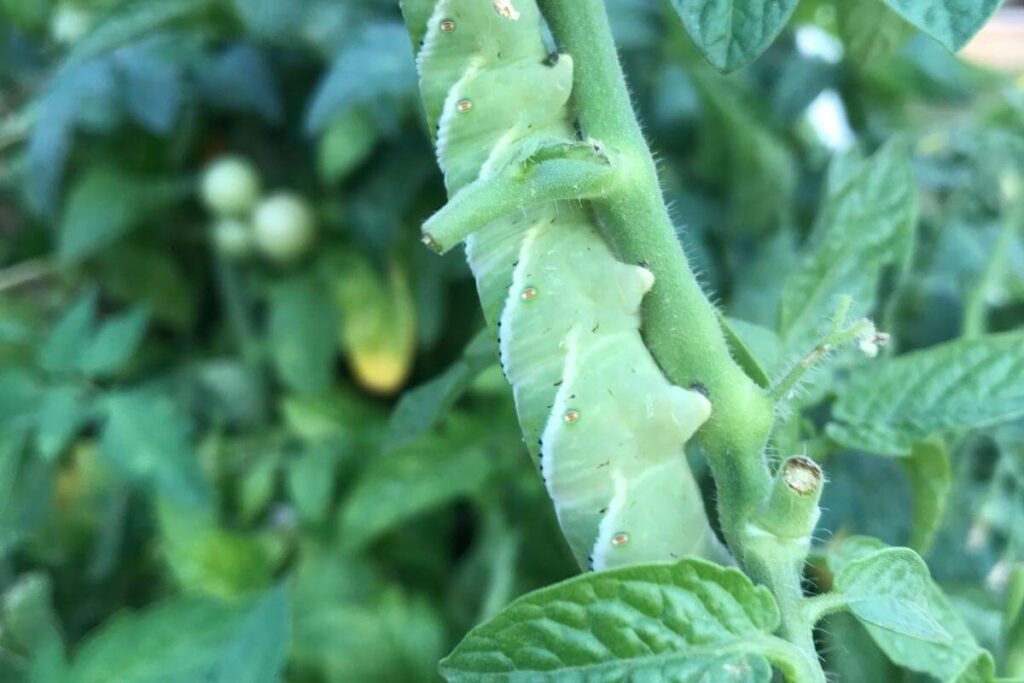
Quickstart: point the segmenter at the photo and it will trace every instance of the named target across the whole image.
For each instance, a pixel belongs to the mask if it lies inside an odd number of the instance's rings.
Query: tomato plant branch
[[[573,94],[580,128],[586,138],[599,140],[619,161],[620,181],[605,195],[591,201],[603,231],[621,260],[644,264],[655,274],[655,285],[644,301],[642,313],[644,339],[671,381],[683,387],[702,386],[713,405],[712,418],[697,432],[717,485],[720,521],[728,544],[754,578],[768,585],[774,591],[783,617],[782,634],[801,650],[814,681],[824,681],[813,640],[811,627],[802,616],[801,571],[810,540],[783,539],[768,530],[753,539],[749,525],[769,496],[772,480],[763,452],[774,421],[774,406],[768,395],[750,379],[732,358],[715,309],[699,285],[680,244],[661,193],[656,167],[635,115],[602,0],[540,0],[540,4],[560,49],[572,55],[575,65]]]
[[[865,317],[846,327],[846,317],[853,300],[848,296],[842,296],[833,315],[829,331],[823,340],[818,343],[805,355],[801,358],[777,381],[769,388],[769,394],[773,401],[780,403],[790,399],[804,377],[836,350],[854,342],[859,342],[862,350],[871,357],[877,354],[878,347],[888,342],[888,334],[878,332],[873,323]]]
[[[734,552],[742,554],[738,542],[743,522],[766,494],[771,477],[762,453],[773,423],[773,407],[765,394],[731,358],[715,309],[702,290],[684,254],[662,196],[655,165],[632,106],[602,0],[541,0],[540,4],[560,49],[572,55],[575,66],[573,94],[580,126],[585,137],[599,140],[616,160],[621,179],[607,194],[591,201],[605,234],[622,261],[645,264],[655,276],[654,288],[644,299],[642,314],[644,340],[670,380],[682,387],[700,386],[706,389],[713,407],[712,418],[697,432],[716,479],[723,530]]]

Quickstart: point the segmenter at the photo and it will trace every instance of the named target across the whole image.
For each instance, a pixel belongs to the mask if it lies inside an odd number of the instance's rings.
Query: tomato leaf
[[[785,26],[797,4],[797,0],[672,0],[672,4],[682,21],[691,38],[707,60],[719,70],[732,71],[752,61],[768,48]]]
[[[772,635],[781,617],[768,589],[754,586],[741,572],[699,560],[685,560],[675,565],[643,565],[583,575],[529,594],[513,602],[490,621],[472,630],[441,665],[442,672],[451,683],[513,680],[534,682],[561,681],[570,676],[591,680],[617,681],[650,679],[680,681],[769,681],[772,676],[768,660],[789,675],[800,667],[799,658]]]
[[[863,368],[850,381],[833,408],[833,422],[828,425],[828,435],[845,446],[883,454],[900,456],[910,454],[914,443],[934,435],[994,425],[1024,416],[1024,387],[1020,381],[1024,368],[1024,332],[1011,332],[958,340],[902,356],[886,363]]]

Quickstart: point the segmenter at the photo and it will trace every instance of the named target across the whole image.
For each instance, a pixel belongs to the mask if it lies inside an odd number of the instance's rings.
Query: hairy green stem
[[[712,419],[697,433],[716,480],[723,531],[734,552],[742,554],[739,538],[743,522],[766,495],[771,478],[762,453],[774,418],[772,403],[762,391],[731,358],[713,306],[706,297],[686,259],[662,197],[656,167],[634,113],[602,0],[539,0],[559,47],[573,57],[575,68],[573,96],[583,134],[604,144],[619,163],[621,182],[593,204],[606,236],[622,260],[646,265],[655,275],[655,285],[643,302],[643,338],[670,380],[683,387],[699,385],[706,389],[713,407]]]
[[[748,571],[757,574],[762,582],[774,593],[782,619],[780,635],[795,645],[804,659],[805,669],[801,683],[824,683],[826,679],[820,663],[813,637],[814,622],[809,619],[806,611],[801,582],[803,561],[809,546],[809,539],[794,539],[780,543],[778,538],[765,536],[763,547],[755,541],[752,546],[760,551],[750,554]]]
[[[603,196],[591,201],[606,237],[622,260],[646,265],[655,275],[655,285],[642,304],[643,334],[648,347],[671,381],[683,387],[700,386],[706,390],[713,407],[712,417],[697,433],[716,482],[721,524],[728,544],[754,579],[766,584],[775,594],[783,619],[781,633],[801,651],[809,675],[800,678],[816,682],[825,681],[813,641],[813,625],[806,622],[802,608],[801,570],[810,544],[765,533],[750,543],[749,523],[768,496],[772,478],[763,453],[774,421],[774,405],[766,393],[749,378],[731,356],[714,307],[706,297],[686,259],[662,196],[656,166],[637,121],[614,43],[603,0],[539,0],[560,49],[572,55],[575,66],[573,95],[582,135],[600,141],[619,162],[620,181]]]

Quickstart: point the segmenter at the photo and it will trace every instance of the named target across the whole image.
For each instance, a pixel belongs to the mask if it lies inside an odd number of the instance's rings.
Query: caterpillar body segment
[[[640,304],[655,280],[647,269],[618,261],[600,235],[587,207],[578,201],[556,201],[530,205],[477,228],[465,242],[487,323],[497,331],[501,366],[511,384],[524,437],[553,502],[565,535],[581,567],[595,569],[695,555],[715,558],[719,549],[683,451],[685,443],[710,416],[712,406],[703,394],[672,385],[657,366],[640,336]],[[578,146],[569,111],[573,63],[566,54],[551,59],[542,39],[541,17],[533,0],[402,0],[412,36],[424,36],[417,57],[424,102],[450,198],[472,182],[493,177],[510,163],[540,149]]]

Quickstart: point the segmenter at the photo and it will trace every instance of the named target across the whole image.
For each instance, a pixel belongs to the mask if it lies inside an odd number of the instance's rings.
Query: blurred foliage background
[[[431,681],[439,658],[473,625],[522,593],[576,573],[521,441],[509,393],[497,367],[462,254],[437,258],[419,245],[419,225],[443,200],[443,188],[421,116],[411,46],[393,0],[80,0],[0,0],[0,681],[166,682],[207,681]],[[855,147],[870,152],[891,137],[911,150],[921,206],[914,258],[881,287],[875,315],[901,352],[955,338],[969,326],[1008,330],[1024,322],[1024,251],[1012,217],[1024,184],[1024,81],[966,64],[891,16],[882,30],[869,29],[827,0],[804,0],[791,29],[754,65],[726,78],[709,70],[659,0],[609,0],[613,24],[686,249],[719,303],[761,357],[786,354],[758,335],[777,326],[784,274],[799,261],[823,194],[824,172],[833,154]],[[1000,649],[1000,592],[1024,548],[1024,425],[1017,423],[952,442],[935,494],[947,510],[927,560],[984,646]],[[865,533],[903,544],[913,535],[912,467],[840,448],[820,430],[836,385],[857,368],[852,359],[808,388],[804,416],[790,421],[777,446],[821,458],[830,476],[823,526],[833,534]],[[828,649],[834,671],[862,670],[874,647],[864,642],[856,665],[844,664],[843,623],[835,623],[840,644]]]

